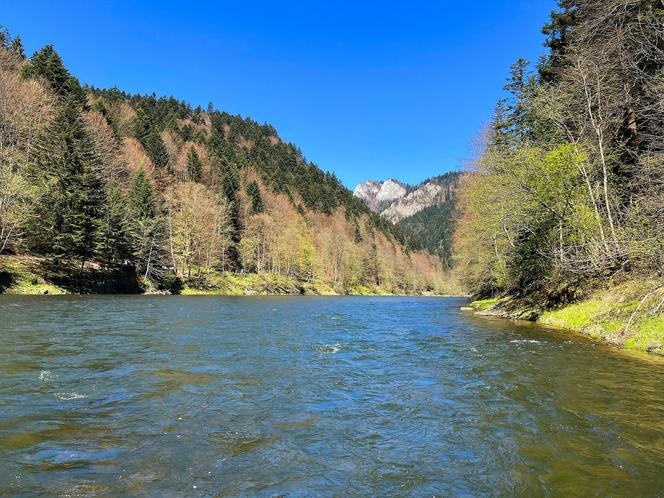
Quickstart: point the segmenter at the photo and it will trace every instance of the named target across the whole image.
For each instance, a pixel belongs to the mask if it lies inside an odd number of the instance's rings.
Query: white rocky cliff
[[[354,195],[365,201],[369,208],[394,223],[398,222],[431,206],[440,205],[448,201],[458,181],[458,176],[447,176],[432,178],[412,188],[400,182],[390,179],[383,182],[371,180],[355,186]]]
[[[354,195],[364,201],[372,211],[379,213],[392,204],[394,201],[403,197],[407,194],[407,189],[405,185],[395,180],[390,179],[381,182],[370,180],[356,186],[354,190]]]

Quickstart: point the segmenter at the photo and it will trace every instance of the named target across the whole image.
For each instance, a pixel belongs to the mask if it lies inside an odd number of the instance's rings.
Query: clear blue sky
[[[101,87],[115,86],[131,92],[173,95],[196,105],[213,101],[217,108],[273,124],[283,138],[300,146],[307,158],[326,170],[334,171],[349,188],[368,178],[381,179],[393,177],[412,183],[460,167],[472,154],[472,145],[500,95],[509,66],[520,55],[534,61],[543,51],[540,29],[555,5],[554,0],[512,0],[479,2],[414,0],[396,3],[372,1],[188,1],[54,1],[5,0],[0,23],[23,38],[27,53],[52,42],[69,68],[82,82]]]

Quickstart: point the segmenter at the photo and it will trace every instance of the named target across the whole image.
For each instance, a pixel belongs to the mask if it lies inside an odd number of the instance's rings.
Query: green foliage
[[[129,196],[130,215],[128,232],[130,237],[133,260],[139,272],[146,280],[158,280],[161,276],[161,252],[164,233],[164,228],[152,185],[147,178],[143,169],[139,169],[134,175],[131,181]]]
[[[9,49],[21,59],[25,59],[25,53],[21,38],[20,36],[16,36],[11,42]]]

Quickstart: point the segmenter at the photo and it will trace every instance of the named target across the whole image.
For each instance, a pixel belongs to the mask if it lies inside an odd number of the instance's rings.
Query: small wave
[[[539,344],[542,342],[540,341],[531,339],[529,340],[524,339],[522,340],[512,340],[509,342],[514,343],[526,343]]]
[[[342,346],[338,343],[330,345],[324,345],[318,346],[315,348],[317,352],[323,353],[334,354],[340,351],[341,347]]]
[[[67,401],[72,400],[79,399],[83,399],[87,397],[83,394],[79,394],[75,392],[61,392],[59,393],[55,393],[55,395],[58,399]]]
[[[54,374],[50,371],[46,370],[42,370],[39,375],[39,380],[43,382],[51,382],[55,380],[58,376],[57,374]]]

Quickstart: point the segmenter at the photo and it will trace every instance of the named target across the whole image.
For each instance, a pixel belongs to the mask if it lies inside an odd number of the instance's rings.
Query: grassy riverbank
[[[532,320],[544,324],[578,332],[623,348],[660,354],[664,354],[664,287],[657,287],[662,284],[652,280],[630,280],[592,291],[576,302],[548,309],[542,309],[526,299],[518,299],[508,296],[498,298],[475,301],[469,305],[480,314],[499,316],[508,318]]]
[[[7,256],[0,256],[0,294],[27,295],[90,294],[103,294],[126,293],[131,294],[154,293],[190,295],[215,295],[236,296],[259,295],[335,295],[380,296],[398,295],[380,286],[370,287],[359,285],[341,289],[336,289],[322,282],[305,282],[279,275],[269,273],[255,274],[251,273],[213,272],[205,276],[176,283],[169,289],[156,288],[138,278],[132,269],[106,271],[97,265],[88,264],[82,270],[79,265],[65,262],[55,263],[50,260],[42,258]],[[413,292],[407,295],[434,295],[431,293]]]

